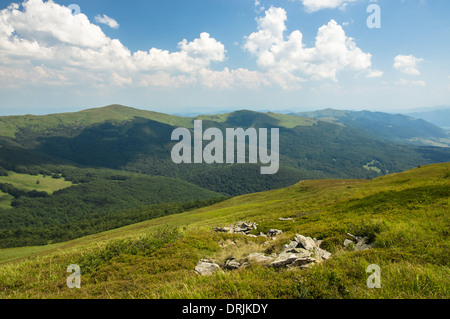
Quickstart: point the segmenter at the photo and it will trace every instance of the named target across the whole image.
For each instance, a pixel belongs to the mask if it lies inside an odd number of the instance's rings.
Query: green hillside
[[[0,136],[3,136],[12,138],[21,136],[26,137],[40,136],[71,135],[76,134],[81,130],[92,125],[108,122],[116,123],[130,120],[137,117],[157,121],[166,124],[177,126],[191,127],[192,118],[187,118],[175,116],[118,105],[111,105],[105,107],[89,109],[78,112],[45,115],[41,116],[32,115],[18,116],[4,116],[0,117]]]
[[[7,247],[41,245],[53,242],[59,242],[169,214],[181,212],[186,209],[204,206],[221,198],[220,194],[180,180],[159,176],[151,176],[114,170],[62,166],[52,167],[40,167],[44,174],[32,175],[11,173],[7,176],[0,176],[0,247]]]
[[[0,183],[7,183],[11,184],[17,188],[26,191],[36,190],[39,191],[44,191],[50,194],[61,189],[72,186],[71,182],[65,180],[59,176],[55,176],[55,177],[38,174],[37,176],[26,174],[20,174],[13,172],[8,172],[8,176],[0,176]]]
[[[194,118],[179,117],[114,105],[107,107],[72,113],[33,117],[1,117],[0,121],[5,121],[16,126],[15,138],[0,135],[0,169],[29,174],[30,170],[39,172],[39,167],[49,164],[81,165],[131,171],[149,175],[177,178],[213,191],[233,196],[289,186],[301,180],[319,178],[373,178],[387,173],[403,171],[416,166],[450,161],[450,148],[424,147],[397,144],[379,139],[355,127],[321,121],[312,118],[272,113],[265,113],[243,110],[226,114],[198,116],[203,120],[203,129],[215,126],[224,132],[226,128],[263,128],[280,127],[280,168],[277,174],[260,176],[260,165],[234,165],[220,164],[178,165],[173,163],[170,157],[171,148],[176,143],[171,140],[171,133],[178,126],[192,128]],[[367,169],[367,164],[376,161],[376,169]]]
[[[273,298],[450,298],[450,274],[449,208],[450,200],[450,163],[423,166],[405,172],[383,176],[372,180],[323,180],[303,181],[287,188],[237,197],[211,206],[176,215],[172,215],[55,245],[0,250],[1,259],[10,261],[0,266],[0,297],[5,298]],[[193,270],[201,258],[211,259],[222,265],[230,256],[240,260],[251,253],[279,253],[296,233],[322,240],[321,247],[332,253],[332,258],[308,268],[276,269],[257,264],[211,276],[200,276]],[[258,232],[279,229],[284,232],[275,239],[214,232],[213,227],[233,224],[239,221],[258,222]],[[354,251],[343,246],[347,233],[368,237],[374,248],[361,251]],[[67,266],[74,263],[80,265],[82,274],[81,289],[66,288]],[[381,269],[381,289],[371,289],[366,286],[366,267],[376,263]],[[291,217],[294,221],[279,221],[280,217]]]
[[[340,124],[354,127],[373,136],[386,140],[419,145],[426,145],[446,147],[450,147],[450,136],[448,132],[432,123],[424,120],[419,117],[416,118],[401,114],[393,114],[381,112],[359,111],[349,111],[329,109],[325,109],[312,112],[305,112],[293,114],[303,117],[308,117],[332,123]]]
[[[280,167],[275,175],[261,175],[260,164],[174,164],[170,156],[172,147],[176,142],[171,140],[171,134],[178,125],[192,128],[194,118],[173,116],[116,105],[106,107],[70,113],[41,116],[0,117],[0,122],[15,128],[14,134],[0,136],[0,244],[2,248],[56,243],[154,218],[203,206],[221,198],[283,188],[303,180],[320,179],[369,179],[423,165],[450,161],[450,148],[424,147],[394,143],[376,138],[355,127],[298,116],[242,110],[226,114],[198,116],[203,120],[203,130],[214,126],[225,132],[226,128],[280,128]]]

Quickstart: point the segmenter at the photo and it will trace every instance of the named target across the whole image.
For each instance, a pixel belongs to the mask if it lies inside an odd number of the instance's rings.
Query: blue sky
[[[328,108],[360,110],[364,109],[391,112],[406,112],[415,108],[450,104],[450,2],[446,0],[228,0],[161,0],[157,1],[81,0],[57,1],[28,0],[23,2],[5,1],[0,2],[0,115],[33,113],[38,114],[73,111],[115,103],[168,113],[215,112],[242,109],[282,111],[302,111]],[[366,21],[372,12],[367,12],[368,6],[374,4],[380,9],[381,28],[369,28]],[[68,9],[70,5],[78,5],[80,12]]]

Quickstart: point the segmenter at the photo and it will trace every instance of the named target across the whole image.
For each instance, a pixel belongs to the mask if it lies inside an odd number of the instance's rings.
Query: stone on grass
[[[198,263],[195,268],[195,271],[199,274],[203,276],[209,276],[214,274],[218,272],[222,272],[222,271],[219,265],[210,260],[206,259],[201,259]]]

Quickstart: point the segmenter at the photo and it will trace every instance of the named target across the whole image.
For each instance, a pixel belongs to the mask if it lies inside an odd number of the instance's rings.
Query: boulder
[[[345,248],[346,247],[349,247],[354,246],[354,242],[352,240],[346,239],[345,239],[343,244]]]
[[[277,219],[280,221],[294,221],[294,219],[292,218],[283,218],[281,217]]]
[[[344,241],[343,245],[346,247],[353,245],[353,249],[356,251],[360,251],[370,249],[375,247],[374,243],[368,243],[368,237],[365,237],[355,236],[349,233],[346,234],[351,237],[352,237],[353,241],[346,239]]]
[[[318,262],[318,260],[312,257],[300,257],[302,258],[297,258],[295,261],[288,265],[286,266],[289,268],[297,267],[304,268],[309,267],[310,265]]]
[[[314,250],[314,255],[320,260],[328,260],[331,256],[332,254],[329,252],[325,250],[318,247],[317,246]]]
[[[264,255],[266,254],[260,253],[252,253],[246,258],[248,262],[253,263],[264,264],[268,264],[274,260],[276,258],[269,256]]]
[[[274,237],[278,235],[283,233],[283,231],[276,229],[270,229],[267,234],[268,237]]]
[[[317,246],[315,242],[312,238],[297,234],[295,238],[295,242],[296,240],[301,246],[307,250],[312,250],[316,248]]]
[[[222,271],[219,265],[207,259],[201,259],[196,266],[195,269],[196,272],[201,275],[204,276],[212,275],[218,272],[222,272]]]
[[[255,230],[257,229],[257,225],[256,223],[248,222],[239,222],[234,225],[230,225],[229,227],[213,227],[214,231],[219,232],[234,233],[245,234],[245,235],[249,233],[250,231]]]
[[[278,256],[274,261],[270,263],[270,266],[276,268],[286,266],[294,262],[296,259],[301,258],[301,257],[294,253],[281,252]]]
[[[282,267],[286,267],[290,268],[297,267],[303,268],[330,258],[331,257],[331,253],[319,247],[321,241],[312,238],[297,234],[294,241],[290,241],[289,243],[285,245],[283,250],[274,261],[270,263],[270,266],[277,268]]]
[[[225,263],[224,268],[228,270],[233,270],[237,269],[242,265],[234,258],[229,258]]]

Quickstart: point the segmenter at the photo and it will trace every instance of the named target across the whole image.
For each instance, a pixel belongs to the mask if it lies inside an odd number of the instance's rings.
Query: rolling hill
[[[235,298],[243,299],[266,298],[292,299],[343,298],[448,298],[450,294],[449,216],[450,180],[450,163],[423,166],[401,173],[387,175],[370,180],[319,180],[303,181],[287,188],[237,197],[211,206],[175,215],[170,215],[64,243],[38,247],[29,247],[1,250],[0,281],[0,297],[5,298]],[[221,265],[231,257],[241,260],[252,253],[278,254],[297,233],[322,240],[321,247],[332,253],[332,258],[308,268],[277,269],[255,264],[211,276],[199,276],[193,269],[201,258],[212,259]],[[284,232],[275,239],[214,232],[213,227],[230,225],[242,220],[256,222],[260,232],[278,228]],[[375,248],[360,251],[345,248],[343,243],[348,233],[369,238]],[[81,289],[66,288],[67,267],[71,264],[79,264],[82,272]],[[368,289],[366,268],[373,263],[381,267],[381,289]],[[281,222],[280,217],[294,219]]]
[[[302,117],[272,113],[262,113],[243,110],[225,114],[200,116],[196,118],[179,117],[115,105],[73,113],[42,116],[0,117],[0,122],[7,123],[7,129],[0,138],[0,165],[8,170],[19,171],[26,167],[49,164],[83,165],[131,171],[140,173],[178,178],[205,188],[230,195],[236,195],[288,186],[302,179],[323,178],[371,178],[391,172],[397,172],[421,165],[450,160],[450,150],[436,147],[423,147],[396,144],[371,135],[359,128]],[[228,127],[280,128],[280,170],[276,175],[260,176],[257,165],[176,165],[171,161],[170,150],[175,143],[170,140],[172,130],[178,126],[193,128],[193,119],[202,119],[204,128],[216,127],[222,130]],[[368,169],[369,163],[374,169]]]
[[[450,107],[442,107],[441,109],[437,109],[429,111],[423,111],[410,113],[406,114],[414,118],[421,119],[440,127],[447,130],[450,130]]]
[[[411,115],[411,116],[400,114],[393,114],[380,112],[360,111],[351,111],[327,109],[312,112],[296,113],[293,115],[304,116],[334,123],[338,123],[357,128],[373,136],[389,141],[399,142],[420,145],[428,145],[446,147],[450,146],[450,134],[442,128],[435,125],[419,117]]]
[[[332,123],[313,118],[282,114],[256,112],[243,110],[224,114],[199,116],[195,118],[174,116],[115,105],[72,113],[32,116],[0,117],[1,128],[0,143],[0,189],[0,247],[8,247],[55,243],[131,224],[137,222],[205,205],[225,197],[278,189],[292,185],[302,180],[339,178],[369,179],[427,164],[450,161],[450,148],[428,147],[400,144],[378,138],[354,126]],[[223,131],[227,128],[269,128],[276,127],[280,129],[280,169],[275,175],[260,175],[260,164],[174,164],[169,154],[175,142],[170,139],[172,131],[180,125],[192,129],[194,119],[202,119],[204,129],[215,127]],[[40,192],[39,176],[58,177],[74,185],[51,193]],[[21,190],[14,185],[13,179],[18,173],[35,181],[35,189]]]

